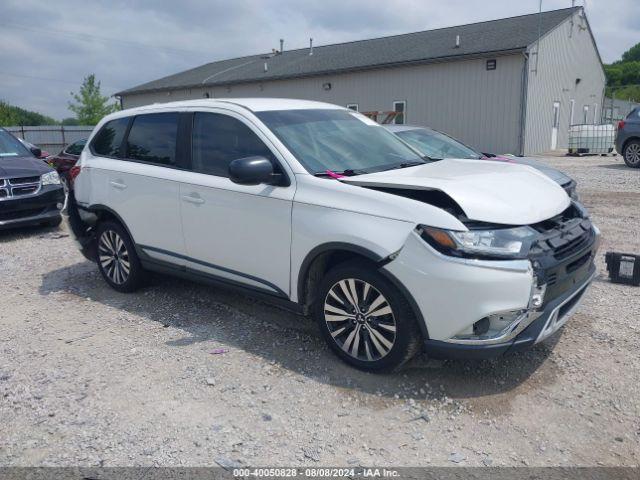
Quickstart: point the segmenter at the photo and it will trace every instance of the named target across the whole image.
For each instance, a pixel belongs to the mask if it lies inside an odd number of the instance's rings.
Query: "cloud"
[[[95,2],[76,0],[4,0],[0,27],[0,99],[61,119],[72,114],[67,109],[71,91],[77,91],[84,76],[94,72],[102,84],[103,93],[108,94],[212,61],[263,52],[279,47],[279,38],[285,38],[285,49],[306,47],[311,36],[318,45],[424,30],[529,13],[537,11],[538,1],[487,0],[395,0],[325,0],[321,2],[302,2],[298,0],[193,0],[184,2],[141,0],[135,2],[119,0]],[[633,12],[635,0],[613,0],[598,2],[588,1],[587,13],[604,61],[609,62],[616,59],[639,38],[640,24]],[[544,0],[544,10],[570,6],[568,0]]]

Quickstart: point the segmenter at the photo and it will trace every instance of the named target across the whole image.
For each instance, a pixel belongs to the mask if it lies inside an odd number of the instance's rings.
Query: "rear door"
[[[181,169],[182,156],[178,144],[178,133],[181,113],[176,112],[164,112],[138,115],[131,120],[122,148],[122,159],[113,159],[107,185],[109,205],[123,220],[137,246],[150,258],[180,265],[184,264],[182,257],[185,253],[179,211],[179,182],[174,179],[177,170]]]
[[[260,185],[252,186],[234,184],[228,177],[228,164],[235,159],[258,155],[269,158],[277,171],[282,171],[282,160],[274,154],[275,150],[266,137],[254,125],[236,113],[222,110],[215,112],[197,112],[193,113],[191,155],[192,173],[183,176],[183,182],[180,186],[180,200],[184,237],[188,258],[187,267],[202,273],[283,297],[289,296],[290,271],[291,215],[295,185],[281,186]]]

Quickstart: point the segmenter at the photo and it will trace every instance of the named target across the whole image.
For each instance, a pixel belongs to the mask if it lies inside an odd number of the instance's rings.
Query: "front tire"
[[[420,347],[422,337],[413,311],[407,300],[395,286],[376,270],[375,266],[367,262],[353,261],[336,266],[326,274],[321,282],[317,298],[313,307],[314,316],[329,347],[342,359],[349,364],[360,369],[374,372],[395,371],[413,357]]]
[[[628,142],[623,151],[623,157],[626,165],[632,168],[640,168],[640,140],[633,140]]]
[[[120,224],[113,221],[107,221],[99,224],[96,235],[97,247],[97,261],[100,272],[107,283],[115,290],[126,293],[136,291],[144,282],[144,273],[133,243],[125,229]]]

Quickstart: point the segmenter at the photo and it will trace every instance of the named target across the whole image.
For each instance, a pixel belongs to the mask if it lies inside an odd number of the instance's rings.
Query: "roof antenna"
[[[310,38],[310,44],[309,55],[313,55],[313,38]]]
[[[456,37],[455,48],[459,48],[460,46],[460,35],[456,35]]]
[[[284,39],[280,39],[280,53],[284,52],[283,51],[284,41]]]

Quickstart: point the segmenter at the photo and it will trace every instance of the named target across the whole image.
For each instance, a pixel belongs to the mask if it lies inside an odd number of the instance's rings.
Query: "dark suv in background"
[[[52,226],[58,226],[62,220],[60,212],[64,205],[65,197],[58,173],[37,157],[39,152],[29,150],[16,138],[4,129],[0,128],[0,229],[29,225],[42,224]]]
[[[634,168],[640,168],[640,107],[636,107],[626,118],[618,123],[618,131],[616,139],[616,151],[622,155],[627,166]]]

